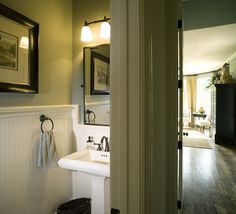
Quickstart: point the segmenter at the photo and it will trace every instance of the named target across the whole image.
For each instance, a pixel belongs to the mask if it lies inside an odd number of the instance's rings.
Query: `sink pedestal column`
[[[91,176],[92,178],[92,193],[91,208],[92,214],[101,214],[105,213],[105,177],[97,176]]]

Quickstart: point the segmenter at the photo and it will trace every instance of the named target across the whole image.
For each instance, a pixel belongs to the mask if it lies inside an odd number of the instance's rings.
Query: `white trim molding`
[[[111,207],[121,210],[120,213],[125,214],[133,213],[138,214],[173,214],[177,213],[177,119],[177,70],[178,48],[177,43],[178,33],[177,29],[178,11],[178,0],[119,0],[121,1],[111,0],[111,7],[112,30],[111,43],[111,139]]]
[[[74,107],[74,105],[47,105],[45,106],[24,106],[4,107],[0,107],[0,114],[3,114],[19,112],[35,112],[43,110],[48,111],[60,111],[61,109],[65,110],[66,109],[73,109]]]
[[[128,214],[128,177],[128,111],[127,107],[128,103],[127,81],[128,77],[128,69],[127,64],[128,60],[127,55],[127,39],[128,31],[127,33],[128,21],[127,15],[128,9],[127,0],[111,0],[111,18],[112,22],[111,39],[110,65],[111,75],[111,124],[110,131],[111,153],[111,172],[110,170],[111,178],[111,208],[119,209],[121,214]],[[134,211],[129,213],[135,213]]]
[[[13,117],[19,116],[36,114],[41,113],[53,113],[58,112],[56,113],[62,112],[69,111],[71,112],[72,110],[77,111],[78,107],[79,106],[73,105],[50,105],[46,106],[24,106],[6,107],[0,107],[0,118]]]

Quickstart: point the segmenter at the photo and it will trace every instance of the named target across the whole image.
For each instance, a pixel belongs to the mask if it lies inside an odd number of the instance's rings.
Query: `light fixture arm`
[[[85,21],[85,26],[86,26],[93,24],[103,22],[107,22],[111,19],[109,17],[108,19],[105,15],[103,19],[102,19],[89,22]]]

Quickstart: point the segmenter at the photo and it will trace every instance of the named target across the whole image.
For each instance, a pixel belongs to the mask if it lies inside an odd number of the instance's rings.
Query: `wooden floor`
[[[236,146],[228,145],[216,145],[211,149],[204,149],[184,147],[183,152],[183,214],[236,214]]]

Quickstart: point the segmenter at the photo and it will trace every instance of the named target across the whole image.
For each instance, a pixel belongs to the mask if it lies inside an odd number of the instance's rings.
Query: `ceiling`
[[[225,63],[230,56],[236,52],[236,15],[235,11],[236,5],[236,0],[184,0],[183,5],[184,40],[184,75],[202,73],[218,69]]]
[[[236,52],[236,24],[230,24],[226,25],[213,27],[194,30],[184,31],[184,47],[183,72],[185,75],[192,74],[202,73],[218,69]]]

